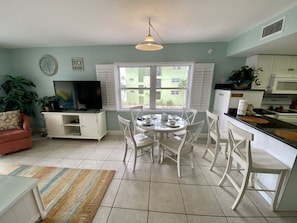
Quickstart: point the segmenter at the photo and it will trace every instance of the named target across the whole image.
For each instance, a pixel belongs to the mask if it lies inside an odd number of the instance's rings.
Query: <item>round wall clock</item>
[[[40,59],[39,64],[40,68],[42,72],[46,75],[51,76],[57,73],[58,69],[58,64],[56,60],[53,56],[49,55],[45,55]]]

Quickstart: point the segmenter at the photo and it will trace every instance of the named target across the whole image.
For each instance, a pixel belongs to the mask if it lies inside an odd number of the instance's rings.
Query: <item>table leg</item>
[[[161,160],[161,152],[160,145],[160,141],[162,141],[164,137],[164,133],[160,132],[159,135],[157,142],[158,154],[158,160],[159,164]]]

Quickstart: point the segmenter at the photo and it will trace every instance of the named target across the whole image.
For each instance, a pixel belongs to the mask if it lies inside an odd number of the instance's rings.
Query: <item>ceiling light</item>
[[[154,40],[150,33],[150,28],[152,28],[155,32],[155,30],[151,24],[150,19],[149,20],[149,33],[147,37],[145,38],[144,42],[138,44],[134,47],[138,50],[147,51],[155,51],[163,49],[163,46],[160,44],[154,41]]]

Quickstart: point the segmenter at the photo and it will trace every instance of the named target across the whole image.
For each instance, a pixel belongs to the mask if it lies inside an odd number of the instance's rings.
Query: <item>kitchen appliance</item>
[[[287,109],[289,110],[284,109],[282,110],[266,110],[269,111],[269,114],[263,114],[266,116],[280,120],[297,126],[297,110]]]
[[[268,88],[268,93],[277,94],[297,94],[297,74],[272,74]]]
[[[292,102],[292,98],[288,97],[264,97],[263,100],[262,104],[262,108],[266,111],[264,114],[266,116],[280,120],[289,123],[296,125],[297,125],[297,110],[289,108]]]

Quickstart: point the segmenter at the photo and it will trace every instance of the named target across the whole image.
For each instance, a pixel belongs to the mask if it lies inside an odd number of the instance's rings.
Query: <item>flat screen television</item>
[[[55,94],[58,98],[59,106],[61,110],[91,110],[95,109],[98,110],[102,109],[102,103],[101,90],[100,81],[54,81],[54,86]]]

